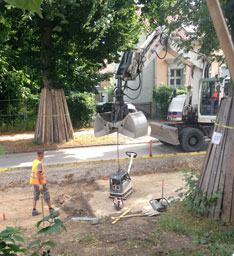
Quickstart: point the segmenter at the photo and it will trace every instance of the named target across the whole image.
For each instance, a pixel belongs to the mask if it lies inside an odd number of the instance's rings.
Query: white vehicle
[[[169,106],[168,110],[168,114],[167,119],[170,121],[182,121],[182,116],[184,105],[186,98],[186,94],[181,94],[183,95],[179,95],[173,98]]]
[[[111,112],[103,113],[98,114],[95,120],[94,127],[94,132],[96,137],[102,136],[110,133],[117,132],[127,136],[135,138],[146,135],[148,131],[148,123],[146,118],[142,112],[129,113],[127,106],[124,102],[123,97],[126,94],[125,89],[137,90],[130,88],[127,84],[127,80],[135,80],[138,75],[140,77],[143,70],[161,50],[165,50],[176,57],[182,56],[181,61],[191,67],[193,71],[192,82],[193,80],[193,91],[190,84],[188,87],[188,91],[185,98],[175,99],[178,111],[183,113],[177,119],[165,125],[155,122],[151,122],[151,136],[158,138],[160,141],[175,145],[181,145],[184,151],[201,151],[204,145],[204,136],[210,137],[212,133],[218,107],[221,99],[224,95],[224,84],[229,81],[227,80],[222,83],[218,78],[208,78],[209,72],[209,68],[211,63],[209,59],[204,55],[191,50],[189,52],[181,50],[173,41],[172,37],[168,36],[166,27],[158,27],[147,39],[139,49],[135,51],[128,51],[123,53],[116,75],[118,82],[114,92],[115,102]],[[138,89],[142,90],[141,78]],[[221,91],[214,97],[217,88]],[[174,112],[171,106],[170,112]]]

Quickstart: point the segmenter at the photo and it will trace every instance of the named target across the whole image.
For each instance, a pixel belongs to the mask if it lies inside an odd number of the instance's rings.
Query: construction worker
[[[42,192],[45,201],[47,204],[48,205],[50,214],[54,214],[59,212],[59,211],[52,208],[50,200],[50,195],[46,185],[46,181],[44,175],[44,168],[41,162],[41,161],[44,157],[44,151],[38,151],[37,154],[37,159],[34,160],[32,166],[32,170],[30,180],[30,184],[32,184],[34,188],[34,194],[33,205],[32,216],[36,216],[42,213],[36,210],[36,205],[40,195]]]
[[[217,85],[216,90],[216,92],[215,90],[213,97],[214,95],[215,100],[219,100],[220,93],[221,93],[220,89],[220,85]]]
[[[220,85],[217,85],[216,90],[213,95],[215,101],[214,104],[214,105],[216,109],[219,105],[219,103],[221,95]]]

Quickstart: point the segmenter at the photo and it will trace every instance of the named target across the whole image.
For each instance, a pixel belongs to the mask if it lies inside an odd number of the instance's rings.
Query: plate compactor
[[[137,154],[134,152],[126,152],[126,154],[129,158],[130,156],[130,161],[127,172],[122,170],[119,167],[119,170],[111,175],[109,179],[110,185],[110,198],[117,198],[123,200],[127,198],[132,192],[133,191],[132,182],[130,176],[131,168],[133,160],[133,158],[136,158]]]

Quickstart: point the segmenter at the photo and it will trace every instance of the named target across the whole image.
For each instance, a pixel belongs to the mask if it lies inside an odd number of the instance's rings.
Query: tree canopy
[[[120,51],[134,46],[137,41],[141,25],[138,20],[136,11],[138,7],[133,0],[129,1],[120,0],[110,1],[55,0],[51,1],[43,1],[41,5],[41,13],[43,18],[32,12],[21,10],[6,2],[10,2],[14,4],[18,0],[7,0],[5,2],[0,0],[0,31],[0,94],[12,93],[15,96],[31,91],[36,93],[41,87],[52,88],[63,88],[66,92],[74,90],[79,91],[92,91],[94,87],[100,81],[105,79],[105,75],[98,74],[98,71],[105,66],[105,61],[110,63],[119,60]]]
[[[190,39],[183,42],[189,47],[194,39],[198,40],[201,47],[200,52],[209,55],[220,48],[205,0],[140,0],[136,1],[132,0],[89,0],[85,1],[79,0],[35,0],[31,1],[25,0],[1,0],[0,5],[0,95],[12,94],[16,97],[25,95],[31,92],[38,92],[42,87],[53,88],[64,88],[67,93],[72,90],[83,91],[92,91],[95,86],[107,76],[96,73],[99,69],[105,66],[104,59],[108,62],[119,61],[119,51],[134,47],[143,23],[148,22],[146,29],[151,31],[159,25],[165,25],[172,31],[178,31],[184,28]],[[234,0],[220,0],[225,17],[233,40],[234,38],[234,15],[232,11],[234,7]],[[137,11],[141,9],[140,21]],[[26,9],[24,12],[14,6]],[[35,11],[39,16],[31,11]]]
[[[191,46],[191,42],[194,40],[198,40],[200,47],[201,45],[200,51],[207,55],[213,54],[216,50],[220,49],[220,45],[218,41],[214,27],[211,19],[209,13],[205,0],[139,0],[139,3],[143,5],[142,12],[142,19],[147,19],[149,23],[151,29],[159,25],[165,25],[172,31],[178,31],[184,29],[187,37],[185,42],[184,40],[184,45]],[[229,29],[232,37],[232,41],[234,41],[234,0],[219,0]]]

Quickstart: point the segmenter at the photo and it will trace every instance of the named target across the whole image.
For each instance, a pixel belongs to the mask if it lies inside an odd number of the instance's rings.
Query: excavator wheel
[[[200,151],[203,149],[204,145],[204,136],[202,132],[199,129],[195,128],[186,128],[182,130],[180,137],[180,141],[182,149],[186,152],[193,152]]]

